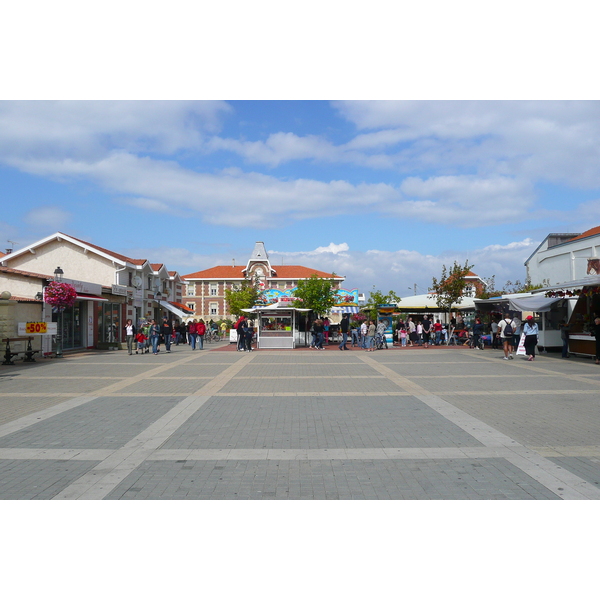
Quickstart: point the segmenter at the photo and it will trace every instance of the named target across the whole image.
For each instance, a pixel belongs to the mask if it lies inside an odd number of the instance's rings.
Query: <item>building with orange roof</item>
[[[348,291],[339,288],[345,277],[312,268],[296,265],[272,265],[263,242],[257,242],[245,266],[222,265],[181,276],[187,284],[184,293],[184,302],[194,313],[194,317],[213,321],[234,316],[229,313],[225,297],[225,291],[234,289],[247,279],[252,280],[257,279],[267,305],[276,302],[283,297],[293,297],[299,281],[309,279],[313,274],[321,278],[334,279],[338,294],[343,292],[345,300],[350,295],[358,294],[357,290]]]
[[[554,285],[582,279],[589,276],[600,275],[600,226],[596,226],[582,233],[550,233],[525,262],[527,276],[533,284]]]
[[[178,272],[168,270],[163,263],[151,263],[146,259],[132,258],[63,233],[58,232],[25,247],[1,256],[0,264],[4,267],[0,273],[0,280],[8,290],[22,288],[23,272],[38,274],[49,281],[54,279],[59,267],[63,281],[74,286],[78,294],[76,305],[63,313],[63,347],[67,349],[120,347],[124,340],[123,325],[128,318],[138,325],[147,319],[153,318],[159,320],[165,315],[171,314],[173,318],[183,320],[190,312],[182,302],[184,285]],[[50,306],[40,303],[42,311],[39,318],[46,321],[57,320]]]

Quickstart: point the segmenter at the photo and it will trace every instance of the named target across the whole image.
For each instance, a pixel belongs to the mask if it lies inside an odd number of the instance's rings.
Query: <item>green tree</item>
[[[298,282],[297,289],[295,293],[297,297],[302,299],[302,302],[296,301],[292,304],[297,307],[310,309],[318,315],[325,315],[337,303],[335,287],[336,283],[333,279],[321,278],[314,274],[309,278]]]
[[[369,298],[365,306],[361,310],[366,314],[368,318],[374,321],[377,319],[378,309],[379,305],[392,304],[397,304],[401,299],[394,291],[390,290],[387,295],[379,290],[375,290],[373,285],[373,291],[370,292]]]
[[[550,284],[548,279],[543,280],[542,284],[532,284],[531,280],[528,276],[523,284],[519,279],[514,282],[509,280],[499,289],[496,288],[495,281],[495,276],[483,280],[486,282],[485,288],[481,293],[477,294],[477,298],[486,299],[508,294],[523,293],[529,292],[549,286]]]
[[[231,314],[238,316],[242,315],[242,309],[252,308],[257,302],[261,294],[258,282],[258,279],[253,280],[246,278],[241,284],[239,289],[225,290],[225,298]]]
[[[453,267],[448,271],[446,265],[443,265],[440,280],[434,277],[432,281],[432,290],[436,295],[435,300],[440,310],[446,313],[450,313],[453,305],[461,303],[466,282],[465,278],[471,270],[473,266],[466,261],[462,268],[455,260]]]

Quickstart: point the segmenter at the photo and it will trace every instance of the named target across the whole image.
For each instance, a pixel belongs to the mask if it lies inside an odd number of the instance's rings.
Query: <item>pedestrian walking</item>
[[[514,333],[516,326],[509,313],[505,313],[504,318],[499,323],[499,335],[503,345],[504,357],[505,360],[513,359],[513,343]]]
[[[201,350],[203,350],[204,341],[207,330],[206,325],[203,319],[200,319],[197,324],[196,332],[197,334],[197,347]]]
[[[362,349],[366,349],[366,338],[368,331],[368,325],[367,321],[363,321],[363,322],[360,327],[361,345]]]
[[[133,354],[133,349],[135,338],[136,332],[137,334],[136,328],[133,324],[132,319],[127,319],[124,328],[126,335],[126,340],[128,352],[129,356]]]
[[[151,343],[153,354],[156,355],[160,352],[159,346],[160,336],[160,327],[153,318],[150,323],[149,334],[149,338]]]
[[[244,329],[245,343],[245,351],[249,352],[253,351],[252,344],[254,333],[254,322],[251,320],[246,320]]]
[[[315,349],[319,350],[323,350],[324,332],[324,327],[323,320],[317,319],[314,323],[313,328],[314,326],[315,338]]]
[[[492,349],[498,349],[498,342],[499,344],[498,335],[498,330],[499,328],[498,323],[496,318],[493,318],[490,326],[491,330],[491,343]]]
[[[525,337],[524,343],[526,355],[528,356],[528,361],[533,361],[535,358],[535,349],[538,342],[538,326],[535,322],[532,316],[528,316],[525,323],[523,330]]]
[[[349,326],[349,316],[347,313],[343,313],[340,325],[340,329],[342,336],[342,340],[339,346],[339,350],[349,350],[346,346],[348,338]]]
[[[478,316],[475,320],[475,323],[473,327],[473,334],[472,345],[474,349],[479,349],[479,342],[481,337],[483,333],[483,325],[480,318]]]
[[[136,352],[137,355],[140,350],[143,355],[145,349],[147,353],[148,352],[147,348],[147,344],[148,340],[147,336],[140,330],[136,335],[136,341],[137,345]]]
[[[172,352],[170,351],[171,346],[173,330],[171,322],[168,317],[164,317],[162,325],[160,329],[160,332],[163,338],[165,345],[166,352],[168,353]]]
[[[374,351],[373,347],[373,343],[376,329],[374,322],[370,320],[366,336],[365,345],[367,353]]]
[[[425,348],[429,347],[430,338],[432,330],[432,324],[430,320],[428,315],[425,315],[425,318],[422,323],[422,330],[423,344]]]
[[[244,351],[245,347],[244,328],[246,319],[244,315],[243,315],[238,318],[238,320],[234,326],[237,333],[237,351]]]

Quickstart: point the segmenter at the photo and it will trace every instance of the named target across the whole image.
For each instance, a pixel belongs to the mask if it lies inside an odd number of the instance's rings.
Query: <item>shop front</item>
[[[575,280],[558,285],[547,287],[540,291],[545,297],[556,302],[563,307],[558,320],[558,325],[562,321],[567,323],[569,339],[568,351],[572,354],[590,356],[595,356],[595,338],[592,334],[592,326],[596,317],[600,317],[600,276],[591,276],[580,280]]]
[[[298,316],[302,313],[308,312],[308,309],[291,308],[287,303],[275,303],[275,304],[263,307],[257,307],[245,310],[245,312],[255,315],[255,321],[257,348],[262,349],[292,349],[296,347],[298,334]]]
[[[94,325],[95,314],[101,314],[105,305],[110,304],[102,295],[102,285],[70,279],[62,279],[63,282],[73,286],[77,293],[75,305],[60,312],[46,304],[46,318],[56,323],[61,337],[61,345],[63,350],[75,350],[95,347],[98,341],[102,339],[100,329],[95,336]],[[48,336],[42,340],[43,352],[50,352],[54,350],[56,345],[56,336]]]

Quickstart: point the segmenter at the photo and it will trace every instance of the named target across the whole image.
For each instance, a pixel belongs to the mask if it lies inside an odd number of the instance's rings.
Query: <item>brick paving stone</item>
[[[343,398],[295,397],[242,398],[217,397],[208,402],[164,444],[163,448],[369,448],[396,447],[454,447],[480,445],[475,439],[412,397],[369,397],[368,401],[358,397]]]
[[[9,500],[50,499],[72,482],[93,468],[97,463],[92,461],[60,460],[31,461],[23,460],[0,460],[0,500]]]
[[[541,485],[502,459],[484,459],[474,466],[468,461],[453,460],[443,461],[353,461],[349,464],[342,461],[299,461],[289,468],[272,461],[240,461],[228,463],[216,473],[213,461],[189,461],[191,469],[183,471],[177,464],[164,461],[157,464],[144,463],[109,494],[108,499],[138,499],[144,488],[138,473],[151,469],[153,478],[168,478],[171,491],[154,488],[144,494],[148,499],[164,499],[165,495],[183,499],[324,499],[408,500],[431,499],[484,499],[492,497],[496,499],[559,499]],[[276,479],[267,479],[268,472],[276,474]]]
[[[113,483],[99,486],[99,498],[150,499],[552,499],[562,497],[600,498],[600,419],[597,408],[600,370],[588,360],[562,360],[545,354],[533,363],[520,360],[502,361],[500,351],[478,352],[460,349],[391,349],[377,352],[295,351],[240,353],[221,345],[226,351],[196,351],[180,346],[170,354],[129,356],[122,352],[88,353],[81,356],[0,369],[0,460],[0,498],[51,498],[72,489],[86,490],[84,482],[104,477]],[[104,451],[102,462],[78,459],[78,448]],[[61,449],[71,459],[55,460]]]
[[[115,449],[121,447],[159,418],[182,399],[165,397],[155,398],[109,398],[96,399],[86,404],[28,427],[20,431],[0,438],[0,448],[110,448]]]
[[[563,457],[559,458],[551,457],[548,459],[564,468],[570,472],[575,474],[584,479],[596,487],[600,488],[600,458],[574,457]]]

